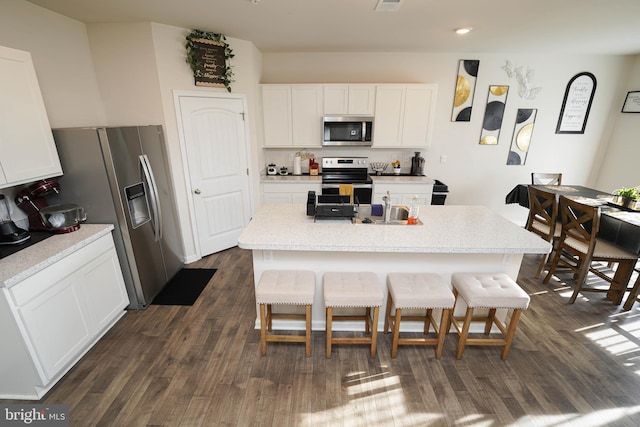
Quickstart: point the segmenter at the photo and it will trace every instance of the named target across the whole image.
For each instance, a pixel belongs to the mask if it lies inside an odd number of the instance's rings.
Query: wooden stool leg
[[[261,354],[262,356],[266,355],[266,326],[267,328],[266,321],[265,308],[265,304],[261,304],[259,305],[260,309],[260,318],[261,328],[260,332],[261,348]]]
[[[396,308],[395,313],[395,317],[393,330],[392,339],[391,358],[395,358],[397,354],[399,336],[400,322],[401,324],[402,309]]]
[[[428,334],[431,326],[432,313],[432,309],[430,308],[426,310],[426,313],[423,332],[425,335]],[[436,325],[434,323],[434,330],[436,329]]]
[[[267,321],[268,331],[271,332],[272,332],[272,306],[271,304],[267,304]]]
[[[473,314],[474,309],[468,307],[465,316],[463,325],[462,330],[459,337],[456,354],[456,359],[461,359],[465,348],[466,343]]]
[[[496,310],[497,309],[493,308],[489,310],[489,312],[485,326],[484,333],[485,335],[489,335],[492,327],[495,316]]]
[[[387,302],[385,314],[384,331],[385,334],[389,332],[389,320],[391,313],[392,301],[392,297],[390,292],[388,292]]]
[[[305,308],[306,330],[306,336],[305,340],[306,350],[306,357],[311,357],[311,328],[312,310],[312,306],[307,304]]]
[[[367,334],[371,332],[371,327],[370,323],[371,315],[371,308],[369,307],[367,307],[365,317],[366,315],[365,326],[365,333],[367,333]]]
[[[373,323],[371,329],[371,356],[373,359],[376,355],[377,345],[377,333],[378,323],[379,311],[379,307],[375,306],[377,307],[374,307],[373,318]],[[370,311],[370,307],[368,310]]]
[[[332,307],[327,307],[326,310],[326,358],[331,358],[331,354],[332,326]]]
[[[440,359],[442,353],[445,336],[447,332],[449,320],[449,309],[443,309],[442,312],[440,324],[440,328],[438,332],[438,341],[436,349],[436,359]]]
[[[512,314],[507,333],[506,338],[506,342],[501,355],[502,360],[506,360],[509,354],[512,342],[515,335],[517,326],[519,322],[519,320],[521,313],[521,309],[515,309]]]

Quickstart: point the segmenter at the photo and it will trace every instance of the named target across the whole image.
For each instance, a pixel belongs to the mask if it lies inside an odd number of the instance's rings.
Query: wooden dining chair
[[[532,185],[561,185],[562,179],[562,173],[531,173],[531,181]]]
[[[555,247],[555,243],[560,237],[562,229],[562,225],[557,219],[558,206],[556,194],[532,187],[529,187],[528,191],[529,203],[529,213],[527,222],[525,228],[530,231],[538,235],[546,241],[550,243]],[[553,248],[551,254],[543,254],[535,278],[539,277],[548,259],[550,259],[553,253]]]
[[[627,281],[634,266],[640,254],[630,252],[609,242],[597,238],[600,225],[600,207],[580,203],[565,196],[559,196],[559,213],[562,229],[548,274],[544,278],[543,283],[547,283],[554,274],[559,266],[569,268],[576,276],[576,284],[569,303],[573,303],[580,292],[608,292],[612,289],[606,289],[583,287],[589,272],[610,283],[623,278]],[[594,261],[618,263],[616,274],[613,278],[591,266]],[[623,293],[629,283],[623,283]]]

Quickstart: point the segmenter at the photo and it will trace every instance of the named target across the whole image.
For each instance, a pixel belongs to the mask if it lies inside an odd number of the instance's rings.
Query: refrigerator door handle
[[[162,215],[159,203],[158,191],[152,169],[146,154],[141,154],[139,158],[142,175],[143,176],[149,190],[149,199],[152,212],[152,221],[155,241],[159,241],[162,236]]]

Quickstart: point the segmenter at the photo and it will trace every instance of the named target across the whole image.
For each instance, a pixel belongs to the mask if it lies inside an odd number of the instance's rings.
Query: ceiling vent
[[[393,12],[397,11],[400,7],[401,3],[405,0],[379,0],[377,5],[376,6],[375,11],[388,12]]]

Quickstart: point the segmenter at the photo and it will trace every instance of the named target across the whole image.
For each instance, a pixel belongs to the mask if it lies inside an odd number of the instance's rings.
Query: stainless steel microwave
[[[323,116],[322,123],[323,133],[322,146],[372,146],[373,116]]]

